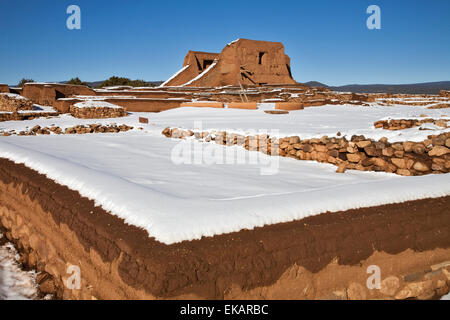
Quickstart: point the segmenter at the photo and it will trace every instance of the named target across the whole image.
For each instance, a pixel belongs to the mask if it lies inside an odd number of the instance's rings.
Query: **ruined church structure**
[[[195,51],[189,51],[185,58],[182,69],[175,73],[171,78],[164,82],[162,86],[169,86],[213,87],[231,85],[233,86],[246,85],[297,84],[291,75],[290,58],[285,54],[283,44],[279,42],[260,41],[244,39],[239,39],[230,43],[223,49],[221,53],[211,53]]]

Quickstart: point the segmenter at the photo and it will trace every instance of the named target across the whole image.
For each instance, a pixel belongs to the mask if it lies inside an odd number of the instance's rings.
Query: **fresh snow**
[[[237,39],[236,39],[227,44],[227,46],[228,46],[240,40],[240,38],[239,38]]]
[[[80,102],[79,102],[73,105],[76,108],[80,108],[78,109],[85,108],[104,108],[117,109],[121,109],[123,108],[119,106],[114,104],[99,100],[91,101],[92,100],[88,100]]]
[[[0,246],[0,300],[25,300],[37,298],[37,286],[35,282],[36,275],[36,271],[25,271],[21,270],[19,262],[19,256],[13,245],[10,243]],[[4,237],[0,232],[0,238]]]
[[[163,87],[167,85],[170,81],[176,77],[189,67],[191,65],[187,65],[185,66],[174,74],[167,80],[160,85],[159,87]]]
[[[0,93],[1,96],[6,96],[13,99],[22,100],[28,100],[28,99],[20,95],[12,93]]]
[[[131,131],[115,134],[57,135],[25,137],[18,136],[2,137],[0,141],[0,156],[25,165],[74,190],[131,224],[143,228],[158,241],[168,244],[247,229],[265,225],[296,220],[328,211],[335,211],[450,195],[450,178],[448,174],[407,177],[384,173],[348,171],[344,174],[337,174],[333,165],[268,156],[258,152],[250,152],[238,146],[228,147],[210,143],[203,143],[190,139],[185,140],[169,139],[160,134],[165,127],[214,131],[224,130],[244,134],[266,133],[277,136],[298,135],[302,138],[320,137],[324,135],[335,136],[338,131],[349,138],[354,134],[376,139],[386,136],[391,141],[421,141],[431,134],[437,134],[450,129],[420,130],[416,128],[394,131],[373,128],[373,122],[389,116],[393,118],[414,118],[426,113],[429,118],[448,119],[450,110],[403,106],[388,107],[334,106],[313,107],[283,115],[264,114],[263,110],[273,108],[274,104],[259,104],[260,110],[251,110],[208,108],[180,108],[158,113],[132,113],[129,117],[109,119],[78,119],[65,115],[49,119],[0,122],[0,131],[21,131],[36,125],[68,127],[80,124],[126,124],[135,127]],[[215,155],[224,153],[234,160],[239,149],[247,158],[257,155],[259,161],[255,163],[247,161],[243,164],[222,164],[215,162]],[[170,160],[183,148],[190,151],[191,158],[204,160],[190,164]],[[278,170],[272,175],[261,174],[263,169],[276,163]],[[138,123],[138,116],[149,118],[150,123],[146,125]]]
[[[303,139],[314,138],[325,136],[337,136],[338,131],[349,139],[353,135],[364,135],[368,138],[379,139],[386,136],[390,142],[405,141],[423,141],[429,134],[439,134],[450,130],[435,126],[422,125],[423,128],[431,127],[435,130],[421,130],[417,127],[404,130],[394,130],[374,129],[373,122],[384,119],[422,119],[426,118],[441,119],[450,119],[450,109],[427,109],[421,106],[373,106],[367,107],[351,105],[331,105],[307,108],[303,110],[291,111],[287,114],[272,115],[264,113],[265,110],[274,108],[274,103],[259,103],[259,110],[251,110],[220,108],[190,108],[186,107],[168,110],[160,113],[133,113],[127,117],[110,119],[78,119],[66,114],[60,116],[56,118],[0,122],[0,131],[8,131],[12,130],[21,131],[36,125],[43,127],[56,125],[65,128],[80,124],[90,124],[95,123],[108,124],[112,122],[137,127],[142,126],[138,122],[139,116],[149,118],[151,126],[144,126],[145,131],[160,134],[165,127],[176,127],[184,129],[211,131],[226,131],[232,133],[246,134],[265,133],[279,137],[298,135]],[[419,117],[425,113],[427,117]]]
[[[342,174],[335,173],[336,168],[330,165],[284,158],[272,157],[258,153],[261,164],[214,164],[214,155],[223,152],[233,153],[240,147],[227,147],[209,143],[169,139],[158,134],[133,132],[121,134],[72,135],[24,137],[12,136],[0,140],[0,157],[6,158],[34,169],[59,183],[79,192],[113,214],[124,219],[127,223],[143,228],[158,241],[168,244],[272,224],[291,221],[322,213],[434,197],[450,195],[450,180],[448,175],[431,175],[416,177],[402,177],[394,174],[352,171]],[[177,164],[171,161],[172,151],[183,147],[191,148],[195,159],[203,149],[204,164]],[[268,167],[275,158],[279,161],[278,173],[273,175],[261,175],[261,167]],[[248,156],[251,152],[243,151]]]

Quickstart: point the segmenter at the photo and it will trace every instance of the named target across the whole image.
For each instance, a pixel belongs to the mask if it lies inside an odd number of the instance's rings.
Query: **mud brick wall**
[[[60,98],[69,97],[76,95],[89,95],[94,96],[96,95],[95,91],[85,86],[74,85],[58,84],[26,83],[23,88],[23,96],[33,101],[34,103],[42,105],[53,106],[56,100]]]
[[[37,104],[41,105],[52,106],[54,102],[57,98],[55,89],[49,85],[37,85],[25,84],[22,90],[23,96]]]
[[[278,139],[266,135],[246,136],[224,132],[213,133],[205,132],[194,132],[190,130],[181,130],[177,128],[166,128],[161,133],[167,137],[184,139],[192,136],[196,139],[207,142],[214,141],[218,144],[227,145],[239,145],[251,151],[259,151],[268,154],[294,158],[298,160],[310,160],[338,165],[337,172],[344,172],[348,169],[364,171],[381,171],[405,176],[450,173],[450,132],[437,135],[430,136],[423,142],[410,142],[410,141],[391,143],[385,137],[379,140],[367,139],[363,136],[352,136],[349,142],[345,137],[326,137],[301,140],[297,135]]]
[[[77,99],[59,99],[55,101],[54,106],[60,113],[70,113],[70,107],[75,104],[79,102],[81,102],[81,100]]]
[[[8,240],[15,243],[21,254],[21,260],[26,267],[36,269],[47,277],[36,279],[42,293],[54,293],[57,298],[74,299],[280,299],[377,299],[384,298],[405,299],[410,298],[429,299],[446,294],[450,287],[449,234],[449,197],[433,199],[318,215],[295,221],[180,243],[168,246],[155,241],[143,229],[130,225],[73,191],[24,166],[5,159],[0,159],[0,228]],[[368,265],[378,265],[382,271],[381,290],[366,290]],[[80,290],[70,289],[63,285],[69,277],[68,268],[72,264],[80,267],[82,278]]]
[[[9,93],[10,91],[9,86],[5,84],[0,84],[0,93]]]
[[[102,118],[111,118],[124,117],[127,115],[126,111],[122,108],[95,107],[88,107],[78,108],[75,106],[71,106],[70,111],[71,115],[77,118],[87,119]]]
[[[105,101],[122,107],[131,112],[159,112],[180,107],[180,103],[188,102],[191,100],[183,99],[172,100],[166,99],[118,99],[110,98],[105,100]]]
[[[17,95],[9,94],[0,94],[0,111],[15,112],[21,110],[33,110],[33,102],[23,97]]]

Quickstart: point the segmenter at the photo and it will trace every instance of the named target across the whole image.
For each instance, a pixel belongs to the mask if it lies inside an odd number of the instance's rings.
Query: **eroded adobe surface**
[[[291,75],[290,58],[285,54],[283,44],[279,42],[260,41],[244,39],[238,39],[225,47],[220,54],[189,51],[185,59],[182,69],[164,84],[166,86],[179,86],[208,87],[245,84],[252,85],[275,84],[297,84]]]
[[[35,103],[40,105],[53,106],[56,100],[62,98],[70,97],[74,95],[88,95],[95,96],[95,91],[85,86],[77,85],[58,84],[44,83],[28,83],[23,86],[22,95]]]
[[[9,93],[10,91],[9,87],[7,86],[9,85],[4,84],[0,84],[0,93]]]

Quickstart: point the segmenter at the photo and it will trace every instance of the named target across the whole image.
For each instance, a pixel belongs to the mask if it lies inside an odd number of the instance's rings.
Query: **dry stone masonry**
[[[125,110],[121,107],[107,102],[101,101],[83,101],[75,104],[70,107],[70,111],[71,115],[77,118],[88,119],[110,118],[125,117],[127,114]]]
[[[23,110],[33,110],[34,105],[33,102],[19,95],[11,93],[0,93],[0,111],[15,112]]]
[[[423,124],[430,123],[443,128],[447,128],[449,119],[439,119],[439,120],[428,118],[426,119],[414,119],[410,120],[406,119],[384,120],[381,120],[374,123],[374,128],[382,128],[388,130],[400,130],[407,129],[420,126]]]
[[[23,131],[17,132],[13,130],[8,132],[0,132],[1,135],[6,136],[16,135],[25,136],[43,135],[58,134],[77,134],[100,133],[114,133],[125,132],[133,129],[133,127],[124,124],[120,125],[114,124],[107,125],[95,124],[91,124],[89,125],[79,125],[63,129],[58,126],[42,127],[37,125],[27,131]]]
[[[276,155],[293,158],[299,160],[310,160],[338,165],[337,172],[343,173],[348,169],[364,171],[380,171],[407,176],[450,173],[450,132],[437,135],[431,135],[423,142],[410,142],[410,141],[390,143],[386,137],[377,141],[360,136],[352,136],[349,141],[344,137],[327,137],[308,139],[301,139],[297,136],[286,137],[278,139],[265,134],[253,136],[247,136],[223,132],[195,132],[191,130],[183,130],[176,128],[166,128],[162,132],[166,137],[184,139],[190,137],[206,142],[214,141],[218,144],[225,145],[239,145],[250,151],[259,151],[271,155]]]

